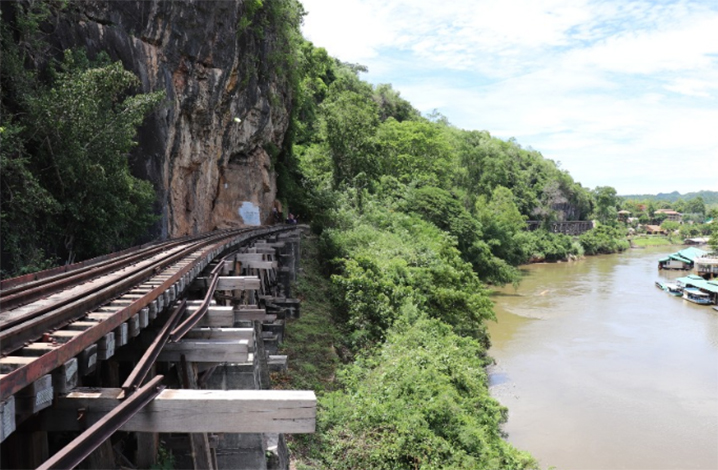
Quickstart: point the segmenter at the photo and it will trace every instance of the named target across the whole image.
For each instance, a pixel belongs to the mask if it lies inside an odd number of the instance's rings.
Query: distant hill
[[[656,195],[647,194],[635,195],[625,195],[619,196],[624,199],[664,201],[672,203],[680,199],[686,201],[699,196],[703,198],[704,204],[709,205],[718,204],[718,191],[704,191],[692,192],[684,194],[675,191],[670,193],[659,193]]]

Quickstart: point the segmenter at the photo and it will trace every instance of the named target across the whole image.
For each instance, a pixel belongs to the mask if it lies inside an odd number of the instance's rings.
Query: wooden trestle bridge
[[[161,437],[166,447],[177,449],[175,468],[287,468],[284,433],[314,433],[317,398],[312,391],[269,390],[269,370],[286,368],[286,357],[276,354],[284,333],[285,319],[299,315],[299,302],[290,297],[290,284],[298,271],[300,230],[295,226],[276,226],[224,231],[147,245],[96,259],[2,282],[0,286],[0,429],[2,468],[106,468],[119,460],[130,468],[147,468],[154,463]]]
[[[560,233],[570,235],[580,235],[593,228],[593,221],[557,221],[549,224],[548,228],[551,233]],[[542,221],[527,221],[526,229],[530,231],[537,230],[542,225]]]

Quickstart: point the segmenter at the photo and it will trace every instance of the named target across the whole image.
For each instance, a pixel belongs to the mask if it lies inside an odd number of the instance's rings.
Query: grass
[[[332,318],[332,309],[330,301],[330,283],[322,274],[318,259],[318,250],[316,237],[310,235],[302,238],[300,267],[301,271],[293,288],[293,295],[301,300],[301,318],[287,320],[284,340],[280,353],[288,355],[288,371],[272,374],[272,386],[276,389],[314,390],[318,399],[325,393],[336,389],[338,385],[335,380],[336,372],[341,365],[342,337]],[[316,434],[287,436],[293,468],[310,468],[305,465],[311,464],[311,451],[320,435]]]
[[[677,239],[673,238],[669,236],[655,235],[641,235],[637,236],[631,237],[629,239],[632,247],[662,246],[675,245],[680,243],[681,241]]]

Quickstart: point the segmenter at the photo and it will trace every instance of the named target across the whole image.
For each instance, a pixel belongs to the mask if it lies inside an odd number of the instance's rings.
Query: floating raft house
[[[709,294],[713,303],[718,304],[718,279],[707,281],[700,276],[694,275],[690,275],[688,276],[679,278],[675,280],[679,286],[688,287],[694,287],[700,289],[701,291]]]
[[[695,259],[705,256],[707,252],[698,248],[693,247],[689,247],[660,259],[658,260],[659,269],[671,269],[688,270],[693,269],[694,265]]]

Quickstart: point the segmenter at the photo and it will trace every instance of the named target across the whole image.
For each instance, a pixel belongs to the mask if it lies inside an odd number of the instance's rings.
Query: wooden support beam
[[[207,433],[189,433],[193,464],[196,470],[211,470],[217,468],[214,464],[216,457],[213,460],[212,451],[210,447]],[[184,389],[197,389],[197,369],[195,365],[182,360],[177,365],[178,375]]]
[[[264,269],[268,270],[271,269],[275,269],[278,267],[278,263],[275,261],[255,261],[253,260],[242,263],[243,267],[254,269]]]
[[[61,394],[65,394],[77,387],[78,381],[78,375],[79,371],[77,358],[72,358],[53,372],[53,386],[55,390],[55,393]]]
[[[191,330],[185,335],[185,339],[201,339],[224,340],[246,340],[250,342],[250,344],[254,342],[254,328],[196,328]]]
[[[120,324],[120,326],[114,330],[115,336],[115,344],[116,348],[122,347],[127,344],[128,340],[128,334],[129,328],[127,322]]]
[[[190,433],[212,432],[217,433],[313,433],[315,429],[316,407],[316,397],[313,391],[269,390],[176,390],[166,389],[122,427],[122,431],[135,432],[171,433],[175,432]],[[58,399],[55,406],[44,412],[43,426],[47,431],[78,430],[80,425],[77,419],[77,409],[86,409],[87,426],[91,425],[120,403],[122,389],[98,389],[89,388],[78,390]]]
[[[252,321],[268,322],[272,322],[277,319],[277,315],[273,314],[266,314],[266,311],[263,309],[239,309],[235,311],[235,321],[247,320]]]
[[[97,344],[91,345],[78,355],[78,366],[80,375],[83,376],[88,374],[92,372],[96,369],[97,361]]]
[[[217,285],[217,290],[258,290],[261,286],[261,280],[256,276],[220,276]]]
[[[286,355],[268,355],[267,360],[267,364],[271,372],[272,371],[286,371],[288,367],[287,360],[288,359]]]
[[[16,413],[28,415],[34,414],[52,405],[54,392],[52,384],[52,376],[47,374],[20,391],[15,396]]]
[[[5,400],[0,403],[0,442],[3,442],[8,436],[14,432],[16,428],[15,414],[15,400],[14,396],[10,396]]]
[[[258,253],[240,253],[235,256],[236,261],[238,261],[243,264],[250,261],[265,261],[265,255]]]
[[[268,315],[264,309],[247,309],[243,308],[237,309],[231,306],[209,306],[207,314],[199,321],[198,326],[203,327],[223,327],[232,328],[239,320],[253,320],[270,322],[276,320],[276,315]],[[188,306],[187,311],[187,316],[197,310],[197,306]]]
[[[179,362],[183,354],[186,358],[186,360],[192,362],[209,362],[213,363],[230,362],[246,362],[250,347],[249,341],[245,340],[183,340],[175,343],[168,343],[163,349],[158,358],[159,362]]]
[[[140,321],[139,314],[134,314],[128,321],[128,332],[129,336],[133,338],[138,336],[140,332]]]
[[[98,348],[97,352],[99,360],[106,360],[114,355],[116,343],[115,342],[115,336],[114,332],[110,332],[103,336],[97,344]]]
[[[147,328],[150,319],[149,318],[149,307],[143,307],[139,312],[139,325],[141,329]]]

